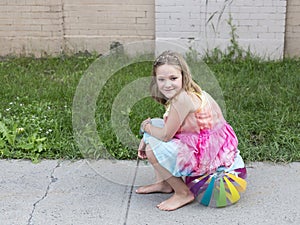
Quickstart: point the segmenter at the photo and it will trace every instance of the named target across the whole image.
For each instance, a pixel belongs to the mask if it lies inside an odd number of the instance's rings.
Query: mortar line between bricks
[[[29,216],[29,218],[27,222],[28,225],[32,225],[32,221],[37,205],[46,198],[50,189],[51,184],[55,182],[56,182],[57,178],[54,178],[53,175],[55,171],[59,166],[60,168],[60,162],[56,163],[58,164],[52,169],[50,176],[50,180],[51,179],[47,187],[44,195],[38,200],[33,204],[33,208]]]
[[[129,213],[130,205],[133,191],[134,185],[135,187],[135,182],[136,178],[139,165],[139,158],[137,158],[137,163],[134,175],[131,186],[128,200],[127,205],[124,221],[124,224],[122,225],[126,225],[127,223],[127,221]]]

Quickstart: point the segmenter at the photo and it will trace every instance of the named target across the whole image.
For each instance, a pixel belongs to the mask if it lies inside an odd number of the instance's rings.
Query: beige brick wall
[[[68,53],[74,53],[80,51],[96,51],[100,53],[105,53],[113,41],[117,41],[124,43],[142,40],[152,40],[157,37],[155,29],[155,6],[159,0],[47,0],[0,0],[0,56],[11,54],[18,55],[28,55],[33,54],[37,56],[50,55],[56,55],[64,51]],[[287,8],[285,40],[285,56],[300,56],[300,0],[287,0]],[[174,5],[182,2],[174,1]],[[169,18],[169,14],[164,14]]]
[[[155,36],[154,33],[154,0],[88,0],[84,1],[80,0],[64,0],[65,23],[65,48],[73,52],[86,50],[91,51],[95,50],[102,53],[108,51],[110,44],[114,41],[118,41],[122,43],[144,40],[153,40]]]
[[[118,41],[122,43],[143,40],[147,40],[154,39],[154,0],[67,0],[0,0],[0,55],[14,54],[15,55],[28,55],[33,54],[37,56],[50,55],[56,55],[64,51],[68,53],[74,53],[80,51],[96,51],[102,53],[106,52],[113,41]]]
[[[25,55],[34,54],[36,55],[49,54],[60,52],[62,36],[62,15],[61,0],[47,0],[43,1],[31,0],[0,0],[0,55],[15,54],[21,54]]]
[[[286,27],[285,48],[285,55],[288,56],[293,57],[295,56],[300,57],[300,1],[298,0],[288,0],[287,10]]]

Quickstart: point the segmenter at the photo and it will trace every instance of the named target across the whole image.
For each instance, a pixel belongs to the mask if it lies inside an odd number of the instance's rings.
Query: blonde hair
[[[154,60],[152,71],[152,78],[150,86],[150,90],[152,98],[156,100],[158,102],[164,105],[168,104],[168,99],[159,91],[158,86],[156,80],[156,70],[159,66],[164,65],[170,65],[178,67],[181,71],[182,77],[182,85],[183,89],[187,92],[195,92],[200,94],[201,90],[200,86],[193,81],[188,64],[185,60],[179,53],[170,51],[165,51],[159,55],[155,61]]]

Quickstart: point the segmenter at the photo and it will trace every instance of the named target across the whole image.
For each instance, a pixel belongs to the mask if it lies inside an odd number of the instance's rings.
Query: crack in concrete
[[[33,208],[29,216],[28,222],[27,223],[28,225],[32,225],[32,221],[37,205],[42,201],[48,196],[48,193],[50,189],[50,186],[57,181],[58,178],[56,178],[53,176],[55,172],[55,171],[59,166],[60,168],[60,162],[57,162],[57,164],[52,170],[50,175],[50,179],[51,179],[47,187],[44,195],[38,200],[33,204]]]
[[[131,200],[132,198],[133,190],[135,183],[137,175],[137,173],[139,166],[139,158],[137,158],[137,162],[135,171],[132,182],[130,189],[129,197],[127,202],[127,206],[125,214],[124,223],[123,225],[127,225],[127,222],[129,214]]]

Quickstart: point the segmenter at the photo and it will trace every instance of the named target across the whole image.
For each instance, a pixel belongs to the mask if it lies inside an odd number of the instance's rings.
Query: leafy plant
[[[23,124],[27,128],[20,127],[21,121],[15,122],[10,119],[0,117],[0,156],[3,158],[28,158],[35,162],[36,162],[47,148],[47,144],[45,142],[47,139],[47,137],[43,137],[37,133],[40,133],[35,130],[30,129],[29,124]],[[23,122],[27,120],[25,119]]]

